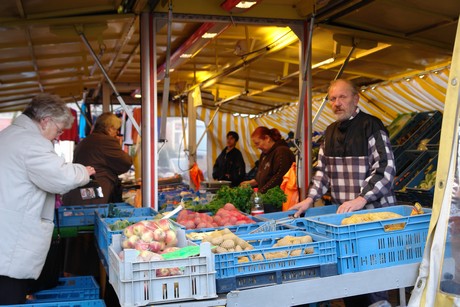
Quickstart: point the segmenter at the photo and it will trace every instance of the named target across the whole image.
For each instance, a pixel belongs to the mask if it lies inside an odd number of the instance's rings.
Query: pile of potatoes
[[[226,228],[222,230],[214,231],[203,237],[202,242],[210,242],[212,246],[216,246],[213,248],[213,252],[219,254],[224,253],[235,252],[246,251],[254,249],[254,247],[244,240],[240,238],[229,230],[230,229]]]
[[[290,249],[282,250],[271,252],[265,252],[261,254],[255,254],[251,255],[251,261],[259,261],[275,259],[290,257],[300,256],[302,253],[302,248],[297,249]],[[283,247],[288,246],[308,243],[313,242],[312,237],[308,235],[297,237],[288,235],[279,240],[271,247]],[[314,254],[314,248],[304,248],[303,254]],[[249,257],[241,257],[238,259],[238,263],[243,263],[249,261]]]
[[[202,242],[210,242],[213,247],[213,253],[219,254],[233,252],[250,251],[254,249],[254,247],[246,241],[240,238],[228,229],[212,231],[202,238]],[[247,256],[238,257],[238,263],[259,261],[282,258],[299,256],[302,254],[314,254],[314,247],[306,247],[304,248],[287,249],[276,251],[267,251],[261,250],[260,253],[252,253]],[[313,242],[312,237],[308,235],[302,236],[295,236],[287,235],[276,242],[272,247],[283,247],[308,243]]]

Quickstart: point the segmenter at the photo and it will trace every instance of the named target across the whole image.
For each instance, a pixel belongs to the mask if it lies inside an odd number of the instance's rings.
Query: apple
[[[138,236],[141,237],[142,235],[146,230],[146,228],[144,224],[142,223],[137,223],[133,225],[133,233]]]
[[[154,232],[150,230],[146,229],[146,231],[142,234],[141,239],[143,241],[147,243],[149,243],[153,241],[154,239]]]
[[[135,244],[135,249],[141,251],[150,250],[150,246],[148,245],[151,243],[147,243],[140,240],[138,240]]]
[[[158,224],[157,225],[157,221],[154,221],[150,220],[146,226],[147,227],[153,231],[154,230],[160,228]]]
[[[130,248],[130,243],[128,239],[127,239],[123,240],[123,241],[121,245],[123,249],[127,249]]]
[[[167,276],[171,276],[182,275],[183,273],[183,271],[178,267],[173,267],[175,268],[170,268],[169,271],[169,275]]]
[[[124,235],[128,238],[134,234],[133,229],[133,225],[131,225],[127,227],[123,230]]]
[[[164,241],[167,247],[169,247],[176,246],[178,242],[177,236],[175,231],[173,230],[167,230],[165,233],[165,241]]]
[[[128,243],[129,248],[135,248],[135,246],[136,242],[140,240],[139,236],[133,235],[128,238],[129,245]]]
[[[158,253],[164,249],[165,247],[165,243],[163,242],[154,241],[150,243],[148,243],[148,249],[153,252]]]
[[[165,231],[166,231],[170,229],[171,229],[171,225],[169,220],[167,219],[162,219],[157,221],[156,221],[160,228],[164,230]]]
[[[169,276],[170,270],[171,269],[165,268],[160,268],[162,269],[157,269],[156,272],[156,276],[159,277],[164,277]]]
[[[153,240],[160,242],[164,242],[166,234],[165,233],[162,229],[157,229],[152,232],[153,236]]]

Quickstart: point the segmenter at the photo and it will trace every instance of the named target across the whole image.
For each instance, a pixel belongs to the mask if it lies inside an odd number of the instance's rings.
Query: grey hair
[[[117,116],[112,113],[108,112],[104,112],[106,113],[103,113],[98,117],[94,126],[94,132],[100,132],[107,133],[108,129],[112,127],[118,130],[121,126],[121,121]]]
[[[335,86],[338,82],[342,82],[346,83],[349,87],[353,95],[359,95],[359,89],[356,84],[349,80],[345,79],[338,79],[330,82],[330,84],[328,88],[328,94],[329,92],[333,86]]]
[[[74,120],[74,116],[72,114],[64,101],[60,97],[56,95],[46,94],[40,94],[35,96],[25,109],[23,113],[33,120],[39,122],[43,119],[49,117],[55,121],[64,124],[64,128],[70,128]]]

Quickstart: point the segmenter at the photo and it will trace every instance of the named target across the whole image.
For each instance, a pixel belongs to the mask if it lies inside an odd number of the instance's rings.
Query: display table
[[[410,287],[414,285],[418,275],[419,262],[413,264],[401,265],[387,268],[320,278],[316,278],[293,282],[238,291],[233,291],[225,295],[221,295],[218,299],[212,300],[177,302],[173,304],[163,304],[160,306],[182,306],[186,307],[191,306],[220,306],[225,305],[229,307],[260,306],[278,306],[276,307],[299,305],[324,301],[362,294],[400,288],[400,307],[406,306],[405,287]]]

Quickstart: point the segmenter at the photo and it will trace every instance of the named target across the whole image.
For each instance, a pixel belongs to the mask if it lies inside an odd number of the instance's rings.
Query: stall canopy
[[[152,12],[157,19],[156,48],[158,67],[158,94],[162,93],[164,85],[166,54],[171,53],[171,63],[169,97],[171,103],[198,87],[202,95],[203,108],[216,109],[215,103],[226,99],[231,100],[219,110],[230,113],[261,114],[297,103],[299,98],[299,72],[305,68],[299,66],[299,37],[304,38],[306,23],[314,14],[315,22],[312,44],[312,89],[315,96],[324,93],[328,83],[336,74],[352,47],[357,46],[342,77],[351,79],[364,86],[393,81],[445,67],[450,64],[460,2],[449,0],[372,0],[308,0],[258,0],[252,8],[238,9],[239,0],[177,0],[171,1],[123,0],[92,0],[70,1],[48,0],[5,0],[0,2],[0,111],[21,110],[33,95],[43,92],[51,92],[61,95],[68,103],[84,99],[90,103],[102,103],[104,99],[118,103],[110,89],[105,92],[107,82],[78,33],[83,33],[125,102],[129,104],[139,104],[140,100],[134,96],[140,90],[140,12]],[[168,14],[170,10],[171,16],[170,36],[168,40]],[[401,105],[398,109],[410,110],[412,106]],[[395,89],[398,94],[405,89]]]

